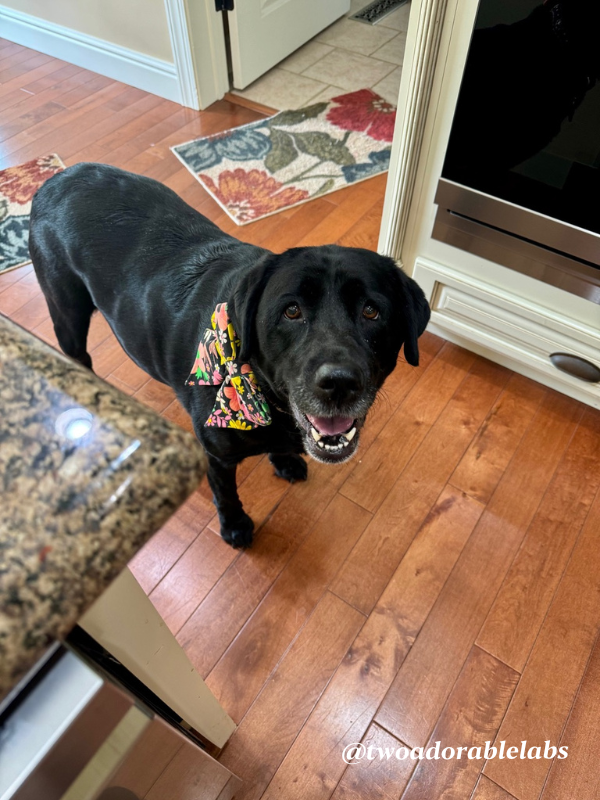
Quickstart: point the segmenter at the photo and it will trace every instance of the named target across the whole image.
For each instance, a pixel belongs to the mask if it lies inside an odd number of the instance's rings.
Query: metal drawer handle
[[[581,380],[592,383],[600,383],[600,368],[591,362],[581,357],[565,353],[558,352],[550,354],[549,358],[553,365],[559,370]]]

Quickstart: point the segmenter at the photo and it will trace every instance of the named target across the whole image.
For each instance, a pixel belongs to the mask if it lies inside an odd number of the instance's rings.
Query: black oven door
[[[600,303],[600,79],[600,2],[596,0],[481,0],[462,82],[436,202],[440,205],[433,236]]]

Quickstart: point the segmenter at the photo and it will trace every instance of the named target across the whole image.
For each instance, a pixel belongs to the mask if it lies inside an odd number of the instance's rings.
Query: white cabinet
[[[437,334],[587,404],[600,408],[600,384],[589,383],[558,370],[551,362],[550,355],[558,352],[581,358],[600,368],[600,306],[549,284],[432,237],[437,208],[435,198],[442,170],[463,71],[479,0],[412,0],[396,126],[379,249],[392,256],[423,288],[433,308],[429,329]]]
[[[424,290],[432,309],[430,330],[568,395],[600,408],[600,383],[589,383],[558,370],[551,362],[550,355],[559,352],[582,358],[600,368],[600,330],[589,326],[537,303],[532,299],[514,294],[451,267],[418,257],[415,262],[413,276]]]

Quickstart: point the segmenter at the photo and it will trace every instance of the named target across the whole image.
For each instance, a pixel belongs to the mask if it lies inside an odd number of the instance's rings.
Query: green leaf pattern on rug
[[[265,159],[265,166],[270,173],[274,173],[290,165],[298,157],[298,153],[291,135],[272,126],[270,130],[272,148]]]
[[[275,122],[279,125],[293,125],[301,123],[309,119],[313,119],[319,116],[327,107],[329,103],[321,102],[301,109],[284,111],[279,113],[272,118],[272,122]]]
[[[320,196],[329,192],[334,188],[335,184],[335,178],[328,178],[325,182],[317,191],[313,196],[315,197]]]
[[[294,139],[295,143],[299,150],[310,155],[318,157],[321,163],[330,161],[341,166],[347,166],[356,163],[356,160],[345,144],[346,135],[342,141],[335,139],[327,133],[318,132],[300,133],[294,133]]]

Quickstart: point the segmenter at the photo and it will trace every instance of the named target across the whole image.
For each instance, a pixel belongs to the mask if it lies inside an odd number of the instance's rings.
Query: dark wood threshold
[[[267,116],[271,116],[278,113],[280,109],[274,109],[244,97],[229,92],[225,94],[223,99],[235,104],[263,114]]]

